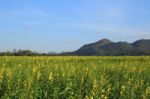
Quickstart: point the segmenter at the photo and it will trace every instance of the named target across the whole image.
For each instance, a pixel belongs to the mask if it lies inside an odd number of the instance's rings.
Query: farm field
[[[50,57],[38,56],[32,57],[22,56],[18,57],[12,56],[5,56],[0,58],[0,99],[150,99],[150,56],[123,56],[104,57],[88,56],[58,56]]]

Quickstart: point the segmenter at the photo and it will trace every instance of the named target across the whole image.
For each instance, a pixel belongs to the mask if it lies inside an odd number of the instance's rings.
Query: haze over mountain
[[[90,55],[88,56],[93,55],[97,55],[95,56],[100,55],[150,55],[150,39],[143,39],[136,41],[132,43],[124,42],[114,42],[107,39],[103,39],[99,41],[98,42],[85,45],[76,51],[69,53],[67,54],[78,55],[88,55],[86,56]]]

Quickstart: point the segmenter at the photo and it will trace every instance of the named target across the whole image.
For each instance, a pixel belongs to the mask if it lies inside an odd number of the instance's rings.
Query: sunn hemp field
[[[121,56],[117,57],[117,56],[112,57],[80,56],[81,57],[75,56],[62,56],[46,57],[38,56],[32,57],[22,56],[18,57],[12,56],[5,56],[0,58],[0,98],[3,99],[62,99],[150,99],[150,56]]]

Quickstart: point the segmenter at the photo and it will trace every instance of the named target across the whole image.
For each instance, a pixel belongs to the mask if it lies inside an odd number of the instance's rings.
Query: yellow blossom
[[[51,71],[48,78],[48,80],[52,80],[53,79]]]

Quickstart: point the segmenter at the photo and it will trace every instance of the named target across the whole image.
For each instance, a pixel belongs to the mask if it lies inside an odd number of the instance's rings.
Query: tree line
[[[13,49],[12,51],[0,52],[0,56],[54,56],[58,54],[54,52],[44,53],[40,53],[33,51],[29,50],[25,50],[19,49],[20,50]]]

